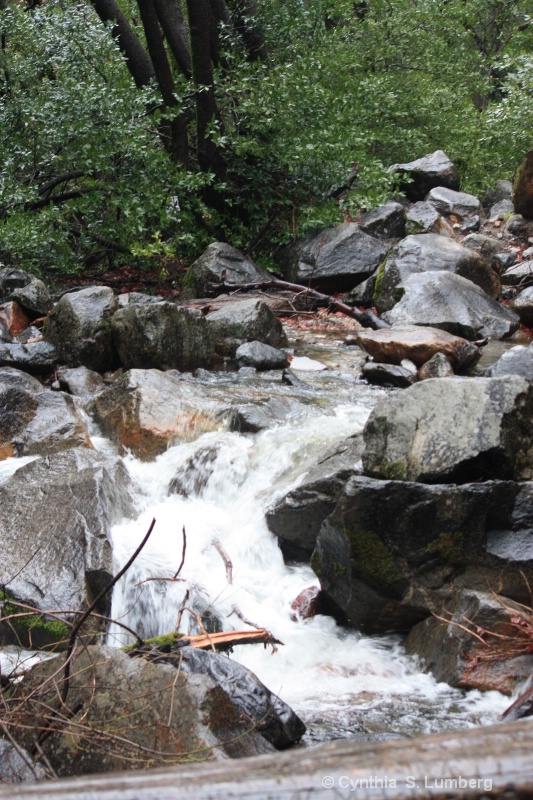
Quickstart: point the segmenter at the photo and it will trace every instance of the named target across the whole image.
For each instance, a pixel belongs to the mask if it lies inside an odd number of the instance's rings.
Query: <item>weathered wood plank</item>
[[[0,797],[21,800],[156,800],[221,800],[311,800],[315,798],[400,799],[415,797],[441,800],[452,797],[473,799],[530,800],[533,796],[533,721],[522,721],[406,740],[364,743],[346,740],[249,759],[178,766],[151,771],[117,773],[33,784],[23,784],[0,789]]]

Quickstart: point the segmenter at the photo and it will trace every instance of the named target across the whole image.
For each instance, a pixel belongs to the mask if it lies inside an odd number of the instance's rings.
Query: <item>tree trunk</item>
[[[254,61],[258,59],[264,62],[268,61],[268,52],[262,31],[256,20],[257,16],[257,3],[245,1],[239,4],[239,9],[236,13],[235,18],[235,28],[240,34],[242,38],[249,55],[249,60]]]
[[[186,24],[182,12],[179,0],[154,0],[154,5],[157,16],[167,42],[179,68],[187,78],[192,78],[192,65],[190,48]]]
[[[138,88],[146,86],[155,78],[155,71],[151,59],[115,0],[90,0],[101,22],[113,22],[112,34],[125,57],[127,66]]]
[[[165,47],[163,35],[160,27],[153,0],[137,0],[149,52],[155,71],[155,73],[164,104],[169,109],[176,108],[178,104],[175,95],[175,86]],[[163,126],[162,134],[166,139],[165,144],[174,159],[184,164],[188,162],[188,139],[185,118],[183,114],[179,114],[170,122]]]
[[[211,55],[212,19],[211,9],[208,0],[187,0],[191,43],[193,77],[196,88],[196,101],[198,162],[201,170],[214,173],[218,178],[224,174],[224,165],[220,153],[209,135],[209,127],[218,118],[215,96],[213,71]]]

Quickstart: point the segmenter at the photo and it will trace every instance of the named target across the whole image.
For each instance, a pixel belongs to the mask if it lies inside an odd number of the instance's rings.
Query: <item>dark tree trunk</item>
[[[260,60],[264,62],[268,62],[268,53],[263,34],[257,20],[257,3],[245,1],[239,3],[235,15],[235,28],[240,34],[247,50],[250,61]]]
[[[165,47],[162,31],[160,27],[153,0],[138,0],[138,5],[147,42],[148,49],[154,68],[158,84],[164,104],[169,109],[176,108],[175,86]],[[188,159],[188,141],[185,116],[179,113],[169,124],[163,126],[162,134],[167,148],[174,159],[187,165]]]
[[[196,99],[198,163],[203,171],[212,172],[219,177],[224,174],[224,165],[220,153],[209,135],[209,127],[218,117],[215,97],[212,58],[212,17],[211,10],[208,0],[187,0],[191,43],[193,78],[197,90]]]
[[[113,22],[112,34],[125,57],[127,66],[138,88],[148,85],[155,77],[155,71],[151,59],[115,0],[90,0],[101,22]]]
[[[157,16],[167,42],[179,68],[187,78],[192,78],[192,65],[190,48],[186,24],[182,12],[179,0],[154,0],[154,5]]]

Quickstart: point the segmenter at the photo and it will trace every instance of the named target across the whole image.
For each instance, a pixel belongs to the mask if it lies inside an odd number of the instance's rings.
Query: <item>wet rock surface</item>
[[[384,363],[401,364],[402,359],[408,359],[414,362],[416,366],[420,366],[437,353],[443,353],[450,361],[454,369],[458,370],[476,364],[481,355],[480,350],[472,343],[462,338],[438,329],[425,326],[408,325],[399,325],[392,328],[375,331],[364,330],[357,333],[354,340],[376,361]]]
[[[281,324],[266,303],[253,299],[245,299],[222,308],[207,315],[206,319],[215,343],[215,350],[222,355],[234,356],[238,347],[247,342],[257,341],[275,348],[280,348],[288,346],[288,341]]]

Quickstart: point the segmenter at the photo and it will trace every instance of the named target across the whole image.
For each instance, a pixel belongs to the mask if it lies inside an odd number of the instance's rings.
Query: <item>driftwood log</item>
[[[307,296],[317,301],[323,306],[331,307],[347,316],[356,320],[364,327],[375,329],[392,327],[388,323],[381,319],[372,310],[361,311],[345,303],[331,295],[325,294],[309,287],[275,278],[267,281],[243,284],[233,284],[224,282],[213,285],[217,290],[230,292],[243,291],[254,291],[272,289],[277,289],[293,291],[300,296]]]
[[[163,769],[98,775],[42,783],[14,785],[0,789],[0,797],[15,800],[200,800],[311,800],[315,798],[356,798],[360,800],[403,800],[407,798],[431,798],[437,800],[460,798],[491,800],[530,800],[533,796],[533,723],[522,721],[404,740],[377,742],[338,741],[307,749],[303,748],[247,759],[178,766]]]

